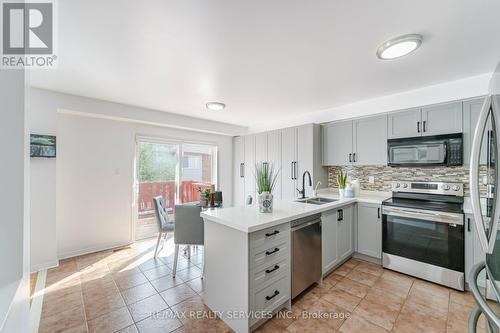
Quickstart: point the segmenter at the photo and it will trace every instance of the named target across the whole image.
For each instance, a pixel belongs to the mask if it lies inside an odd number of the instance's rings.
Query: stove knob
[[[459,185],[455,185],[452,187],[453,191],[459,191],[460,190],[460,186]]]
[[[404,183],[403,186],[403,188],[407,188],[408,186],[408,184]]]
[[[446,184],[442,186],[442,189],[446,191],[448,191],[450,188],[450,186]]]

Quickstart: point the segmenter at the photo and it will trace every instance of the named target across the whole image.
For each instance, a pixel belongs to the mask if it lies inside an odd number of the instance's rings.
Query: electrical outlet
[[[369,184],[374,184],[375,178],[374,176],[369,176],[368,179]]]

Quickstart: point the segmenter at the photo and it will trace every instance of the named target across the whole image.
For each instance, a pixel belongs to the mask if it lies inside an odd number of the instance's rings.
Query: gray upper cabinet
[[[281,131],[272,131],[267,134],[267,156],[268,154],[267,160],[273,167],[275,172],[280,172],[281,168],[282,150]],[[281,192],[281,186],[282,182],[281,177],[281,173],[279,173],[276,182],[275,187],[273,192],[274,198],[278,199],[282,199]]]
[[[421,124],[421,110],[418,108],[401,111],[388,114],[388,139],[396,138],[400,138],[420,136],[422,131]]]
[[[461,133],[463,129],[462,122],[462,102],[451,102],[453,103],[448,103],[431,106],[422,108],[422,126],[421,131],[423,136],[432,135],[436,135],[456,133]]]
[[[357,208],[358,215],[357,224],[357,252],[374,258],[381,259],[382,257],[382,231],[381,210],[381,206],[377,204],[358,203]]]
[[[239,206],[244,205],[245,199],[245,194],[244,185],[245,181],[244,174],[245,169],[244,148],[244,141],[243,137],[235,137],[233,140],[233,159],[234,157],[233,170],[234,179],[233,186],[233,191],[234,195],[233,204],[235,206]]]
[[[353,121],[341,121],[324,125],[323,130],[323,165],[348,165],[352,163],[353,143]]]
[[[245,198],[251,196],[255,201],[256,197],[255,176],[254,178],[255,170],[255,157],[256,139],[255,135],[244,136],[244,148],[245,146],[244,153],[245,160],[244,167],[244,178]]]
[[[354,121],[353,126],[353,141],[354,151],[353,161],[355,165],[387,165],[387,116],[385,115],[359,119]]]
[[[463,127],[464,159],[464,164],[469,164],[471,150],[475,129],[479,116],[480,112],[484,102],[484,97],[475,99],[469,100],[463,102]],[[486,143],[481,146],[482,151],[480,157],[480,163],[485,165],[487,152],[486,151],[487,147]],[[487,136],[487,132],[485,130],[485,136]]]
[[[268,140],[267,133],[261,133],[256,135],[255,136],[255,163],[259,164],[268,162],[268,155],[267,144]]]

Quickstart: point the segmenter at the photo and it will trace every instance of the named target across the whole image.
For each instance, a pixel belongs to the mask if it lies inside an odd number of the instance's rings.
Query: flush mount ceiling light
[[[389,60],[401,57],[406,55],[414,51],[421,45],[422,41],[422,36],[417,34],[408,34],[390,40],[385,42],[378,48],[376,53],[378,58],[384,60]]]
[[[206,108],[213,111],[220,111],[225,109],[226,105],[224,103],[216,102],[209,102],[207,103],[206,104]]]

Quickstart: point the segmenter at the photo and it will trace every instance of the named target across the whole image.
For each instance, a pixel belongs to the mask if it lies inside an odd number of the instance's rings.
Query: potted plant
[[[263,163],[259,163],[255,165],[256,170],[255,173],[256,183],[256,187],[258,195],[259,211],[262,213],[272,213],[273,209],[273,197],[272,193],[275,186],[276,182],[279,172],[275,172],[273,164]]]
[[[207,207],[210,199],[210,193],[211,193],[210,189],[208,189],[202,190],[201,187],[198,187],[198,191],[200,194],[200,206],[204,208]]]
[[[339,195],[341,199],[344,198],[345,190],[347,183],[347,171],[345,174],[341,168],[337,173],[337,177],[336,175],[338,185],[339,187]]]

